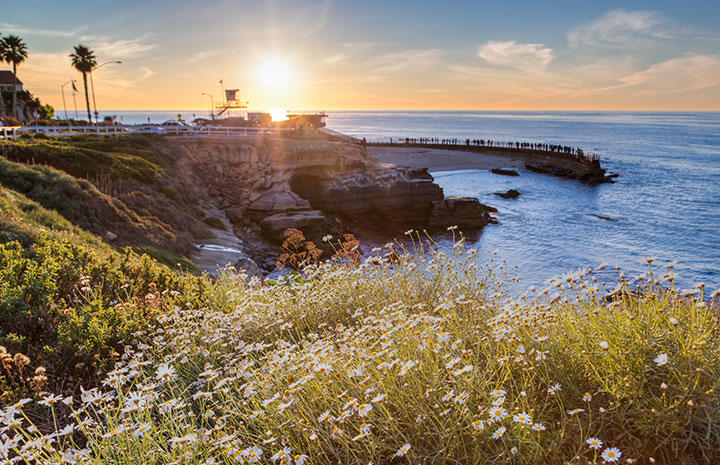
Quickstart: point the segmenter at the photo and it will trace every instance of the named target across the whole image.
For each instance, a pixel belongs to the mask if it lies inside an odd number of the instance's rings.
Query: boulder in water
[[[514,189],[509,189],[508,191],[504,192],[497,192],[493,194],[496,195],[505,199],[516,198],[520,195],[520,192]]]
[[[494,174],[506,176],[519,176],[518,172],[512,169],[494,168],[490,171]]]

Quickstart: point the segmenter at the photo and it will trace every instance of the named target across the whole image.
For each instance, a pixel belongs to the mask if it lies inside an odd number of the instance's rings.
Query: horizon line
[[[398,108],[396,109],[311,109],[287,110],[288,112],[299,111],[304,111],[308,112],[315,111],[319,112],[323,111],[358,112],[574,112],[619,113],[623,112],[664,113],[720,113],[720,108],[712,110],[684,109],[656,109],[652,110],[640,109],[531,109],[424,109],[406,109]],[[160,112],[167,112],[178,111],[202,113],[209,111],[206,109],[189,109],[168,108],[164,109],[118,109],[102,110],[98,109],[98,112],[126,112],[130,111],[137,112],[147,111]],[[256,109],[248,112],[252,113],[256,111],[260,112],[269,110]]]

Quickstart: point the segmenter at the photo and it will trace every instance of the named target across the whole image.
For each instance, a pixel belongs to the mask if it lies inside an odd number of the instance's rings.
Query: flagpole
[[[64,92],[64,86],[72,81],[69,81],[61,85],[61,90],[63,103],[65,118],[67,121],[68,117],[66,105],[66,102]]]
[[[72,92],[73,97],[75,113],[76,121],[79,120],[78,112],[77,108],[76,97],[76,93],[78,93],[74,84],[74,80],[73,80],[72,84],[73,94]]]

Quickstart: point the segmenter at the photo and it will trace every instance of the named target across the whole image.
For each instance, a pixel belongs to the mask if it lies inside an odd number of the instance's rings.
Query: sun
[[[274,88],[287,86],[290,78],[290,72],[286,63],[276,58],[273,58],[265,61],[262,65],[259,72],[261,80],[266,84]]]
[[[287,110],[283,109],[271,109],[267,111],[270,115],[272,119],[272,121],[284,121],[288,119],[286,115],[287,115]]]

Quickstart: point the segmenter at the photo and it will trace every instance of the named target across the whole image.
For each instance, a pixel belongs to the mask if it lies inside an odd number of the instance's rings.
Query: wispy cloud
[[[347,56],[341,53],[337,54],[335,54],[327,57],[323,60],[325,64],[332,65],[338,64],[344,62],[347,58]]]
[[[131,88],[135,86],[139,83],[148,79],[156,73],[145,65],[139,68],[138,72],[133,74],[137,76],[133,79],[128,79],[116,78],[110,75],[102,80],[103,87],[113,87],[125,89]]]
[[[367,41],[354,41],[352,42],[345,42],[341,44],[342,48],[348,51],[359,53],[360,52],[365,52],[385,44],[383,42]]]
[[[137,38],[131,39],[123,39],[113,40],[105,38],[96,38],[97,42],[92,46],[96,55],[102,57],[102,59],[115,59],[130,58],[140,56],[155,48],[158,44],[147,43],[146,41],[150,36],[149,32]]]
[[[139,79],[141,80],[145,80],[149,78],[155,74],[156,73],[147,67],[144,66],[139,69],[143,72],[142,73]]]
[[[584,44],[625,44],[631,39],[646,38],[667,39],[687,34],[689,31],[682,29],[659,12],[651,11],[629,11],[622,9],[615,9],[588,23],[581,24],[571,30],[567,34],[569,44],[574,47]]]
[[[520,43],[514,41],[489,41],[479,47],[477,55],[492,65],[511,67],[531,71],[545,69],[555,57],[554,51],[543,44],[533,43]]]
[[[375,59],[373,65],[374,69],[380,73],[391,73],[403,70],[413,69],[416,70],[424,70],[436,67],[442,59],[448,52],[441,49],[413,49],[397,52],[391,52],[379,55]]]
[[[264,13],[272,18],[266,30],[270,36],[286,36],[290,34],[295,38],[312,35],[321,31],[326,27],[334,0],[323,0],[299,7],[297,2],[277,3],[267,2],[268,11]],[[286,14],[292,9],[292,14]],[[280,11],[271,11],[276,8]]]
[[[86,26],[82,26],[72,30],[58,30],[26,27],[18,25],[2,22],[0,25],[0,32],[12,34],[22,34],[31,36],[34,35],[48,36],[63,37],[73,37],[79,35],[82,31],[86,30]]]
[[[611,88],[631,87],[637,89],[638,95],[659,95],[672,92],[682,92],[698,90],[716,86],[720,86],[720,56],[716,55],[694,54],[672,59],[653,65],[645,70],[631,74],[620,79],[622,84]]]
[[[207,50],[199,52],[195,54],[189,58],[189,62],[194,63],[199,62],[218,56],[222,55],[225,51],[218,49],[211,50]]]

